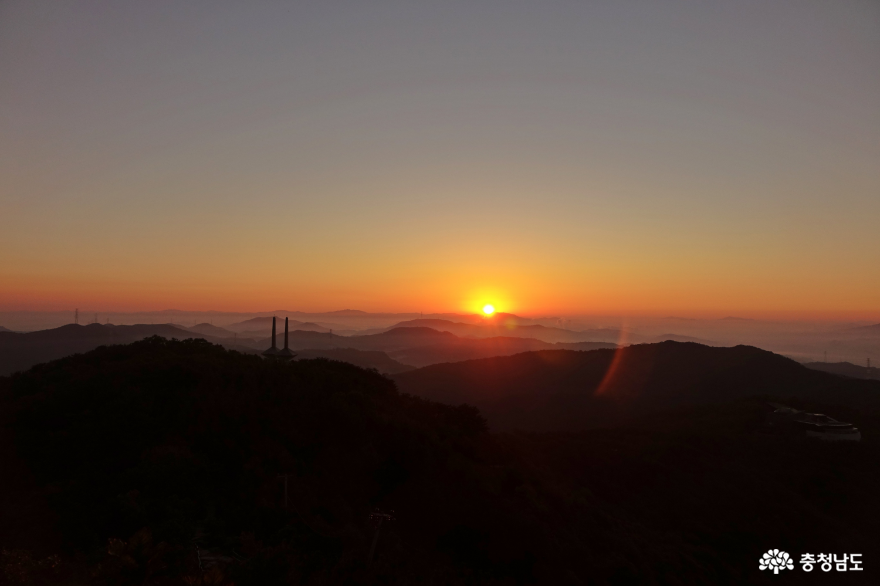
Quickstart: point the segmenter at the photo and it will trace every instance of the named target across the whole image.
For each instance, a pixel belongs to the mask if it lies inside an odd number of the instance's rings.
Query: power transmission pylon
[[[368,562],[371,563],[375,552],[382,524],[386,522],[394,521],[396,519],[393,515],[394,511],[385,512],[375,508],[369,517],[371,522],[375,527],[374,539],[373,539],[369,555]]]

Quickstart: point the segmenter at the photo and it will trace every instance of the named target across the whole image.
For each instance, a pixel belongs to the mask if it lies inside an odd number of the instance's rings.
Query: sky
[[[368,311],[475,311],[485,303],[522,315],[557,314],[721,315],[880,318],[880,3],[871,0],[661,1],[228,2],[3,0],[0,14],[0,310],[54,310],[85,307],[108,311],[179,309],[233,311],[362,309]]]

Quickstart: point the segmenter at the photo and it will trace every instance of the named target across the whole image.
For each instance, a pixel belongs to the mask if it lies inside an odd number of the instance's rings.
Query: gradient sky
[[[236,2],[4,0],[0,8],[0,309],[135,309],[302,310],[474,311],[485,302],[525,315],[602,313],[880,316],[880,3],[870,0],[527,2]]]

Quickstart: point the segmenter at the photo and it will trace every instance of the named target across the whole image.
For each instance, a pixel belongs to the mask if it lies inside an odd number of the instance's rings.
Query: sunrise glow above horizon
[[[705,317],[878,319],[879,311],[880,267],[880,140],[880,2],[840,0],[806,9],[800,0],[721,2],[426,2],[295,3],[175,2],[77,3],[12,0],[0,4],[0,297],[0,311],[155,311],[173,307],[196,311],[337,311],[547,315],[636,315]]]

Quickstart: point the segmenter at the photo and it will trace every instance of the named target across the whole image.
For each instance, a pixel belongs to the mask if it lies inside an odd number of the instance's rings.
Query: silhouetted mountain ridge
[[[296,331],[290,332],[289,339],[291,349],[349,348],[367,351],[381,351],[400,363],[417,367],[443,362],[450,362],[518,353],[523,351],[561,348],[579,349],[613,348],[617,345],[600,342],[550,343],[535,338],[502,336],[473,338],[459,337],[450,332],[444,332],[420,326],[416,327],[401,327],[374,334],[344,337],[314,332]],[[267,338],[260,343],[267,348],[272,342]],[[278,336],[279,343],[282,338]]]
[[[647,342],[662,342],[666,341],[687,342],[692,342],[704,345],[713,346],[719,345],[717,343],[707,340],[690,336],[681,335],[670,333],[655,336]]]
[[[450,332],[459,336],[472,337],[512,337],[535,338],[551,343],[560,342],[616,342],[624,338],[621,330],[611,329],[598,329],[578,331],[545,326],[540,324],[528,323],[533,320],[516,320],[492,319],[484,318],[482,322],[474,323],[455,322],[443,319],[420,319],[404,321],[392,326],[392,328],[411,327],[427,327],[438,330]],[[628,336],[629,341],[640,341],[645,338],[641,336]],[[375,330],[370,333],[375,333],[382,330]]]
[[[403,337],[420,338],[443,339],[452,339],[458,337],[449,332],[441,331],[427,327],[396,327],[381,333],[374,334],[371,336],[380,337]],[[367,336],[359,336],[358,338],[367,338]]]
[[[485,434],[485,423],[474,408],[445,406],[397,392],[389,378],[347,364],[321,359],[285,363],[225,350],[200,340],[172,341],[154,337],[126,346],[107,346],[0,379],[0,538],[4,579],[36,584],[172,585],[362,584],[366,586],[581,584],[775,584],[777,576],[760,572],[754,562],[771,539],[793,551],[860,551],[867,560],[877,558],[878,480],[876,430],[859,446],[826,445],[771,435],[762,428],[767,405],[760,399],[665,409],[623,427],[577,433]],[[525,378],[519,388],[531,392],[563,387],[578,390],[597,364],[577,364],[586,356],[615,353],[549,351],[463,363],[467,371],[480,364],[489,383],[502,372],[520,376],[539,371],[550,378]],[[683,350],[664,343],[650,372],[668,376],[664,363],[676,365],[675,386],[693,387],[711,372],[724,376],[749,365],[754,349],[684,349],[684,362],[663,353]],[[379,534],[369,515],[376,508],[395,513]],[[767,363],[779,368],[778,384],[795,372],[771,356]],[[849,574],[847,582],[872,585],[873,575]],[[813,372],[829,381],[862,382]]]
[[[395,374],[412,370],[414,367],[397,361],[389,357],[386,353],[379,351],[358,350],[350,348],[337,348],[333,349],[305,349],[296,351],[298,360],[321,358],[343,362],[367,369],[375,369],[384,374]]]
[[[82,325],[70,324],[58,328],[22,333],[0,332],[0,376],[27,369],[36,364],[64,357],[72,354],[86,352],[103,345],[130,343],[152,336],[181,339],[198,338],[219,342],[218,338],[189,330],[177,325],[165,324],[147,324],[129,325],[95,324]]]
[[[228,325],[224,329],[243,334],[252,335],[259,332],[266,336],[271,330],[273,316],[264,316],[262,317],[257,317]],[[292,330],[327,332],[331,329],[315,323],[309,322],[303,322],[295,320],[289,320],[288,327]],[[276,331],[283,334],[284,326],[284,318],[277,318],[276,325]]]
[[[187,330],[217,338],[229,338],[234,337],[235,332],[219,327],[209,323],[202,323],[194,326],[186,327]]]
[[[831,363],[821,362],[804,363],[804,366],[811,369],[853,378],[880,380],[880,368],[874,367],[861,366],[846,362]]]
[[[849,381],[828,374],[810,370],[790,359],[749,346],[718,348],[671,341],[587,352],[541,351],[448,364],[437,364],[394,376],[402,391],[449,404],[469,403],[480,408],[494,429],[573,430],[609,426],[646,411],[691,404],[718,403],[755,396],[794,397],[812,401],[875,409],[880,407],[880,385],[867,381]]]

